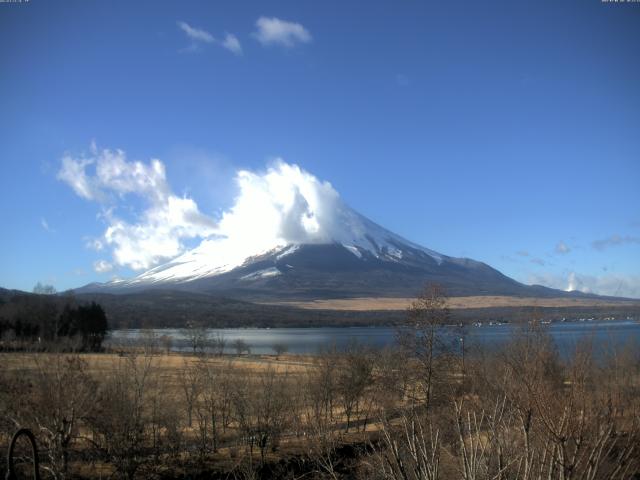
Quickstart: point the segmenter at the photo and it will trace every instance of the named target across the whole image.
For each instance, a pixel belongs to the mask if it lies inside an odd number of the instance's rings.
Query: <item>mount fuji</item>
[[[414,296],[426,282],[440,283],[451,296],[482,295],[502,295],[538,297],[565,296],[569,293],[540,286],[527,286],[508,277],[484,263],[465,258],[454,258],[416,244],[378,225],[345,204],[333,187],[294,165],[278,162],[263,175],[240,171],[237,178],[240,193],[232,208],[222,215],[215,234],[205,239],[196,247],[165,263],[150,269],[131,279],[91,284],[81,288],[77,292],[125,293],[152,289],[175,290],[213,294],[251,300],[324,299],[333,298]]]

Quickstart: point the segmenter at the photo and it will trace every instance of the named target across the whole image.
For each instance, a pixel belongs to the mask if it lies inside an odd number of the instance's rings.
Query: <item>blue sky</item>
[[[346,203],[383,226],[411,240],[445,254],[479,259],[522,282],[640,297],[640,11],[639,3],[603,3],[599,0],[446,2],[315,2],[307,1],[257,2],[32,1],[0,4],[0,200],[3,228],[0,237],[0,286],[30,290],[38,280],[63,289],[134,274],[134,263],[116,257],[116,244],[104,241],[107,229],[122,219],[130,231],[145,229],[142,217],[151,211],[149,191],[138,184],[91,183],[89,195],[79,195],[78,184],[61,174],[65,157],[76,166],[85,161],[89,176],[107,150],[133,172],[136,160],[144,175],[152,171],[151,159],[159,159],[164,170],[160,183],[166,199],[182,199],[181,209],[203,220],[182,229],[163,252],[171,254],[197,244],[210,231],[208,223],[230,207],[237,192],[233,179],[239,168],[261,173],[277,156],[331,183]]]

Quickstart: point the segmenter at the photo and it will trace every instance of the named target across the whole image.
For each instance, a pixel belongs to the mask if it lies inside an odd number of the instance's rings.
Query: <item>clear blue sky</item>
[[[349,205],[394,232],[442,253],[482,260],[520,281],[566,288],[568,281],[596,292],[640,297],[640,3],[610,4],[595,0],[445,2],[439,1],[218,1],[34,1],[0,4],[0,286],[30,290],[37,281],[53,284],[60,290],[134,273],[114,260],[109,246],[99,252],[86,245],[105,234],[110,207],[82,197],[59,177],[63,156],[90,157],[92,149],[123,149],[130,161],[160,159],[166,170],[166,181],[176,196],[193,199],[202,215],[214,217],[230,205],[234,194],[233,176],[238,167],[260,172],[276,156],[331,183]],[[138,197],[117,193],[119,210],[134,222],[142,207]],[[182,241],[183,248],[197,243],[198,237]]]

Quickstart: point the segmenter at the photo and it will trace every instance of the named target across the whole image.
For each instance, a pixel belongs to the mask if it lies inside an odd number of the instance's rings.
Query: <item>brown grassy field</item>
[[[238,470],[246,460],[249,450],[238,437],[240,425],[235,420],[228,426],[226,432],[218,432],[219,448],[214,452],[208,451],[206,460],[192,453],[200,443],[201,428],[194,405],[193,424],[188,426],[182,377],[208,364],[208,368],[233,371],[235,380],[247,379],[259,388],[261,379],[267,378],[270,372],[283,379],[296,402],[285,406],[290,421],[307,409],[294,394],[304,384],[309,374],[318,369],[318,363],[312,356],[296,355],[244,355],[200,356],[187,353],[150,353],[131,349],[125,353],[83,353],[79,355],[86,367],[86,373],[99,383],[126,373],[138,375],[151,365],[150,375],[156,380],[149,383],[146,394],[151,395],[159,394],[166,404],[176,407],[179,416],[181,453],[182,462],[174,462],[167,474],[171,476],[181,474],[183,468],[207,471],[232,472],[236,475],[243,475]],[[64,365],[65,359],[79,358],[78,354],[36,352],[0,353],[1,373],[9,378],[36,378],[53,365]],[[301,424],[279,437],[276,448],[265,451],[265,461],[276,464],[284,458],[309,455],[311,438],[299,432]],[[332,420],[336,425],[328,428],[339,436],[339,443],[352,444],[365,442],[367,433],[377,430],[378,425],[372,422],[360,428],[352,427],[350,432],[343,432],[344,415],[337,403],[332,409]],[[70,461],[70,468],[82,478],[102,478],[117,475],[116,467],[102,458],[88,462],[78,459]],[[78,441],[76,445],[76,458],[88,455],[92,448],[89,443]],[[0,432],[0,450],[7,448],[10,432]],[[91,437],[91,429],[80,427],[79,432],[81,437]],[[135,368],[121,369],[132,360],[137,364]],[[168,466],[156,465],[155,476]],[[259,457],[258,448],[254,445],[253,455]]]
[[[270,368],[278,373],[301,374],[306,372],[314,366],[312,357],[301,355],[253,355],[248,356],[226,355],[222,357],[210,356],[206,357],[206,361],[213,366],[226,367],[230,364],[248,372],[261,373]],[[46,353],[16,352],[18,353],[0,353],[0,365],[5,372],[35,370],[39,365],[46,364],[50,358],[68,355],[57,353]],[[175,376],[186,367],[202,361],[202,357],[189,354],[172,352],[153,355],[153,364],[155,369],[165,376]],[[112,370],[115,363],[121,360],[121,355],[114,353],[92,354],[86,353],[81,355],[82,359],[87,362],[89,372],[93,375],[100,376]],[[146,358],[140,355],[137,361],[142,362]]]
[[[510,307],[598,307],[621,306],[633,306],[640,307],[640,301],[634,300],[621,300],[578,298],[543,298],[500,296],[469,296],[465,297],[450,297],[447,302],[450,309],[464,309]],[[410,298],[389,298],[361,297],[349,299],[331,299],[306,301],[279,302],[275,304],[314,310],[369,311],[373,310],[384,311],[406,310],[414,299]]]
[[[330,351],[314,356],[290,355],[233,355],[215,356],[169,353],[150,348],[98,354],[36,353],[0,353],[0,450],[6,449],[11,434],[20,426],[28,426],[37,436],[44,468],[65,474],[65,478],[252,478],[303,478],[401,480],[401,467],[441,469],[441,476],[424,478],[470,479],[464,468],[509,469],[508,478],[518,478],[518,465],[525,461],[539,470],[557,472],[564,467],[564,452],[577,454],[571,468],[577,479],[594,466],[588,461],[604,444],[608,453],[597,458],[598,479],[621,480],[640,474],[640,405],[638,401],[638,350],[622,349],[607,361],[595,362],[587,345],[571,358],[562,362],[542,326],[532,325],[500,351],[469,353],[465,360],[448,355],[433,356],[430,337],[422,330],[404,339],[403,348],[377,352],[353,346],[343,352]],[[486,453],[480,464],[467,455],[481,444]],[[423,448],[419,462],[409,453]],[[506,467],[496,467],[504,457]]]

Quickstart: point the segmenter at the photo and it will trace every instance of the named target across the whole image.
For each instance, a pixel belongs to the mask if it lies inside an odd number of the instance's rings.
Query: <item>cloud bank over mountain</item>
[[[130,160],[123,150],[99,149],[93,143],[88,153],[77,155],[67,154],[62,157],[57,177],[64,182],[82,199],[96,203],[100,208],[98,217],[107,227],[99,237],[86,240],[88,246],[97,251],[110,254],[111,258],[96,258],[93,269],[98,273],[116,272],[119,267],[136,271],[147,270],[170,260],[179,262],[194,254],[221,264],[240,264],[249,256],[285,245],[340,243],[347,245],[363,244],[371,223],[344,204],[339,194],[329,182],[323,181],[296,165],[277,158],[263,171],[238,170],[235,175],[236,195],[230,208],[215,216],[201,210],[195,199],[175,194],[169,182],[165,164],[157,158],[148,161]],[[640,298],[640,277],[631,275],[582,275],[567,269],[567,273],[539,272],[528,277],[527,282],[565,290]],[[555,253],[565,256],[572,250],[563,241],[556,244]],[[612,240],[606,244],[630,243],[626,237]],[[529,252],[519,252],[523,256],[529,256]]]
[[[101,208],[100,218],[108,225],[102,236],[89,242],[97,251],[109,247],[116,265],[138,270],[147,269],[163,261],[174,258],[185,251],[184,239],[206,239],[218,246],[223,239],[241,255],[251,250],[271,248],[275,245],[325,243],[345,236],[345,222],[358,229],[358,220],[345,210],[338,194],[330,183],[321,181],[298,166],[278,159],[264,172],[238,171],[235,178],[238,193],[232,206],[217,219],[202,213],[194,199],[175,195],[168,182],[165,165],[159,159],[151,159],[148,163],[129,160],[123,150],[98,149],[94,144],[88,155],[73,156],[68,154],[63,157],[58,175],[79,197],[98,203]],[[133,205],[128,199],[133,196],[142,200],[142,210],[135,213],[132,220],[125,220],[121,213]],[[96,271],[105,272],[106,262],[99,262]]]

